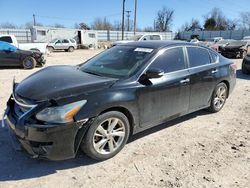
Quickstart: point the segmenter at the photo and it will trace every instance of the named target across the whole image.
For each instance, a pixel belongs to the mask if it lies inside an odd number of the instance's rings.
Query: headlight
[[[81,100],[83,101],[80,101],[72,103],[62,106],[45,108],[45,109],[36,114],[36,118],[39,120],[52,123],[65,123],[72,122],[73,120],[74,115],[80,110],[82,106],[86,104],[87,101],[85,100]]]

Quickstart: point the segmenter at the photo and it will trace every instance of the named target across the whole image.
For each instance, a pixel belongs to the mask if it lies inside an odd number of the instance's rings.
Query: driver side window
[[[166,73],[168,73],[185,69],[186,68],[185,63],[184,55],[182,47],[177,47],[175,48],[169,49],[155,59],[155,61],[151,64],[150,68],[154,68],[163,70]]]

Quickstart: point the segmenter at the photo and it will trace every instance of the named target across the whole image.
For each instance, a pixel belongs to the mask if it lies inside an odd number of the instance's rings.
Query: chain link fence
[[[205,40],[210,39],[216,37],[221,37],[225,39],[231,39],[240,40],[244,38],[246,36],[250,36],[250,30],[232,30],[228,31],[230,30],[226,31],[190,31],[180,32],[177,34],[178,38],[183,40],[187,40],[191,39],[191,37],[195,35],[199,36],[200,41],[201,40]]]

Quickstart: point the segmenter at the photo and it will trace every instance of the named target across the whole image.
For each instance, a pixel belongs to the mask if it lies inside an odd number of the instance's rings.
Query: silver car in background
[[[68,52],[73,52],[76,48],[77,50],[77,42],[73,39],[55,39],[50,42],[49,42],[47,47],[50,53],[51,52],[52,52],[56,50],[64,50]]]

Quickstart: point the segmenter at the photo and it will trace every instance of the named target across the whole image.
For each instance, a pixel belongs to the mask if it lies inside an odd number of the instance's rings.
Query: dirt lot
[[[240,187],[244,188],[250,186],[250,76],[241,75],[241,70],[237,71],[237,85],[233,93],[228,100],[223,110],[216,114],[211,114],[203,110],[146,131],[133,137],[121,152],[115,157],[109,160],[97,163],[80,153],[76,159],[58,162],[46,161],[41,161],[30,158],[22,152],[17,152],[12,149],[7,133],[6,129],[0,127],[0,188],[23,187],[21,188],[32,187],[101,187],[178,187]],[[40,69],[38,68],[34,70],[10,69],[0,69],[0,114],[2,114],[5,107],[5,103],[11,92],[11,86],[14,75],[18,81]],[[47,59],[47,66],[59,64],[74,64],[79,63],[97,53],[99,51],[84,50],[68,53],[60,52],[51,54]],[[241,60],[235,60],[240,68]]]

